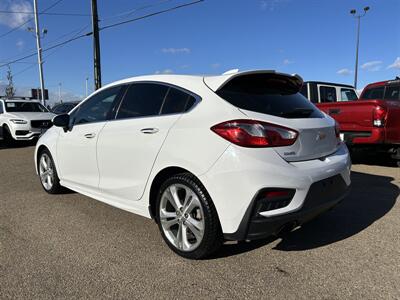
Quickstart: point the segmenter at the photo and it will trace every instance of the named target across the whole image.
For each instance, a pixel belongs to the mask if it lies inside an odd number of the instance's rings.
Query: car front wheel
[[[38,171],[40,179],[41,184],[45,191],[50,194],[57,194],[62,192],[63,190],[62,186],[60,185],[58,176],[53,159],[49,151],[46,149],[41,152],[39,156],[38,163]]]
[[[157,202],[157,221],[163,238],[169,247],[176,253],[186,258],[195,259],[199,259],[208,256],[217,250],[222,243],[222,236],[221,229],[217,213],[213,203],[205,188],[196,177],[188,173],[176,175],[167,180],[162,186],[159,192]]]

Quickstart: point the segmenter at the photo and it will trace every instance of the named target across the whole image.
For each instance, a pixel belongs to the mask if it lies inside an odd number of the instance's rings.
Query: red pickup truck
[[[331,116],[340,124],[341,138],[351,147],[356,147],[371,148],[375,151],[382,151],[391,154],[392,158],[396,159],[400,167],[400,78],[396,77],[395,80],[384,81],[370,84],[365,87],[359,99],[352,101],[347,101],[315,103],[320,109]]]

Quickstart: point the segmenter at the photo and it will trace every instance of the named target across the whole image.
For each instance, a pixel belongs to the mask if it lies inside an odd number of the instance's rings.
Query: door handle
[[[331,114],[329,115],[334,114],[340,114],[341,110],[339,109],[329,109],[328,114]]]
[[[144,128],[140,130],[142,133],[147,134],[153,134],[158,132],[160,130],[157,128]]]
[[[95,137],[97,135],[94,133],[89,133],[84,135],[86,139],[87,138],[90,139]]]

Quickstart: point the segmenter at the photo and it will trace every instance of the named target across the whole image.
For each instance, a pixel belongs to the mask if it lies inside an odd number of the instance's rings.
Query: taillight
[[[378,127],[384,127],[386,121],[387,115],[387,111],[386,107],[381,106],[377,106],[373,111],[373,126]]]
[[[335,125],[335,130],[336,138],[339,139],[340,137],[340,125],[336,120]]]
[[[245,147],[273,147],[288,146],[294,144],[298,135],[298,131],[281,126],[260,121],[250,120],[230,120],[232,121],[223,122],[212,127],[210,129],[225,139],[237,145]]]

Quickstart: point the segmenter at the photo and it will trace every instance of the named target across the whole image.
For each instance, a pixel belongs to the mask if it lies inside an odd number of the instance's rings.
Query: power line
[[[16,27],[13,28],[7,32],[4,33],[0,35],[0,38],[4,37],[10,34],[27,24],[35,18],[32,18],[34,17],[28,19],[28,20],[21,24]],[[58,0],[53,4],[39,13],[39,15],[44,13],[51,9],[57,5],[64,0]]]
[[[40,15],[44,15],[63,16],[83,16],[81,17],[92,16],[89,14],[71,13],[63,13],[55,12],[51,13],[41,12]],[[34,13],[35,12],[19,11],[10,11],[0,10],[0,14],[28,14],[33,15]]]
[[[103,30],[122,25],[132,22],[144,19],[157,15],[172,11],[185,7],[200,3],[200,2],[204,2],[204,0],[199,0],[188,3],[187,3],[180,5],[167,9],[156,12],[132,19],[108,25],[100,28],[100,31]]]
[[[121,13],[114,15],[101,19],[102,22],[107,21],[111,19],[120,18],[132,15],[132,14],[145,9],[155,7],[162,4],[173,1],[175,0],[162,0],[155,2],[155,3],[142,6],[135,8],[127,12]]]
[[[105,26],[99,29],[100,31],[118,26],[144,19],[157,15],[172,11],[181,8],[204,2],[204,0],[199,0],[180,5],[167,9],[139,17],[132,19],[116,23]],[[69,43],[76,40],[89,36],[93,34],[93,32],[87,32],[54,45],[42,50],[42,52],[46,52],[53,49],[60,47]],[[0,68],[4,67],[37,55],[37,53],[32,53],[25,56],[2,64],[1,63]]]

